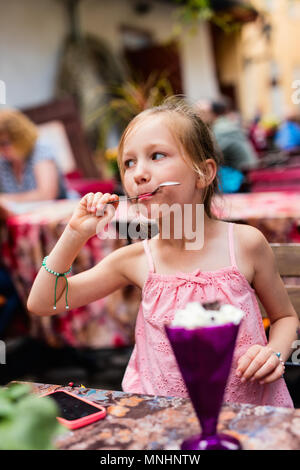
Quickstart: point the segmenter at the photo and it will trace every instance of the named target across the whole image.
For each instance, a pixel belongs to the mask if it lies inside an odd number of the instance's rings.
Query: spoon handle
[[[163,183],[158,186],[151,194],[152,194],[156,193],[159,188],[165,186],[177,185],[181,183],[175,182],[166,182],[168,183]],[[138,196],[128,197],[121,197],[123,198],[119,200],[123,200],[125,201],[134,199],[138,200],[141,195]],[[118,201],[110,201],[106,203],[108,204],[112,204]]]
[[[138,199],[138,196],[128,197],[121,196],[119,199],[120,200],[114,201],[109,201],[106,203],[104,204],[113,204],[120,201],[125,201],[134,199]]]

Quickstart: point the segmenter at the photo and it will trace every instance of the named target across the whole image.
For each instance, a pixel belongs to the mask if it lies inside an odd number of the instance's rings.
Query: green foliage
[[[228,33],[240,30],[241,28],[241,23],[235,20],[230,13],[224,12],[220,12],[216,13],[211,6],[211,0],[174,0],[178,5],[178,23],[175,30],[179,35],[182,31],[182,25],[188,26],[191,33],[196,33],[200,21],[210,21]]]
[[[113,127],[117,127],[121,132],[131,120],[134,117],[142,111],[151,107],[159,105],[165,97],[173,95],[173,89],[167,77],[163,74],[157,77],[157,73],[151,73],[146,81],[137,81],[132,79],[125,82],[121,85],[113,86],[109,87],[107,94],[111,97],[107,103],[97,109],[90,117],[89,122],[91,123],[96,119],[99,123],[99,130],[98,149],[104,149],[108,132]]]
[[[189,23],[194,21],[211,19],[213,15],[213,11],[211,7],[211,3],[210,0],[176,0],[176,3],[183,6],[178,8],[180,8],[181,18],[184,22]]]
[[[56,417],[58,414],[57,404],[50,398],[44,397],[40,398],[32,393],[30,387],[25,384],[14,383],[5,388],[0,388],[0,450],[46,450],[53,449],[53,439],[66,430],[58,423]]]

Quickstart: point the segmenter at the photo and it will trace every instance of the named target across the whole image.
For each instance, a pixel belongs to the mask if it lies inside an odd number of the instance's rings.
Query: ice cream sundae
[[[185,450],[209,450],[228,449],[232,450],[241,448],[238,440],[230,435],[217,433],[217,425],[219,412],[221,407],[225,388],[231,366],[235,343],[243,313],[240,309],[228,304],[221,305],[219,301],[201,304],[197,302],[188,303],[184,309],[176,311],[173,322],[165,327],[171,345],[178,365],[202,429],[202,433],[192,436],[183,442],[181,448]]]
[[[176,326],[191,329],[200,327],[221,325],[229,323],[239,324],[245,312],[230,304],[221,304],[217,301],[214,302],[201,304],[198,302],[189,302],[184,309],[180,309],[175,312],[175,316],[171,326],[175,327]]]

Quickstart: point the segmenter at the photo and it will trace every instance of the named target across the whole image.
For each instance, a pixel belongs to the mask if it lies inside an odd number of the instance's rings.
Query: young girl
[[[230,375],[224,397],[224,402],[241,402],[262,405],[294,407],[283,378],[284,368],[283,362],[289,357],[298,325],[298,319],[276,267],[272,250],[260,231],[250,226],[217,220],[211,213],[212,196],[218,190],[217,175],[218,166],[210,133],[196,113],[186,105],[168,99],[165,104],[143,112],[133,119],[122,136],[119,146],[119,165],[123,183],[128,196],[136,196],[151,192],[165,181],[179,182],[180,186],[161,187],[153,196],[141,200],[148,213],[154,204],[180,205],[189,204],[194,209],[198,203],[204,205],[204,245],[198,250],[185,250],[185,234],[180,240],[171,229],[170,238],[162,237],[160,233],[154,237],[119,249],[111,253],[93,268],[69,278],[67,293],[65,280],[52,274],[67,272],[81,248],[89,238],[100,232],[112,217],[111,203],[102,211],[108,201],[118,204],[118,195],[88,193],[81,199],[66,228],[35,279],[28,301],[28,310],[38,315],[50,315],[64,311],[66,307],[66,293],[69,307],[76,308],[103,297],[129,284],[134,284],[142,290],[142,300],[137,318],[135,335],[136,343],[121,385],[126,392],[170,396],[188,396],[163,326],[174,318],[175,311],[192,301],[207,302],[219,300],[236,306],[244,311]],[[255,294],[257,294],[268,313],[271,324],[268,343],[265,335],[261,315]],[[57,309],[53,311],[53,292],[57,279]],[[157,220],[160,227],[164,216],[160,213]]]

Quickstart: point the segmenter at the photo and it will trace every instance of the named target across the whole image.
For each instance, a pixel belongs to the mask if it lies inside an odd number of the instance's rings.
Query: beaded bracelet
[[[56,293],[58,278],[60,277],[64,277],[66,281],[66,308],[67,310],[69,309],[68,300],[67,302],[68,286],[68,281],[66,275],[70,273],[72,269],[72,265],[70,268],[67,272],[63,273],[59,273],[53,270],[49,269],[46,265],[46,261],[48,257],[47,255],[43,260],[42,265],[46,270],[47,272],[56,276],[55,288],[54,297],[54,304],[53,309],[56,310]]]

